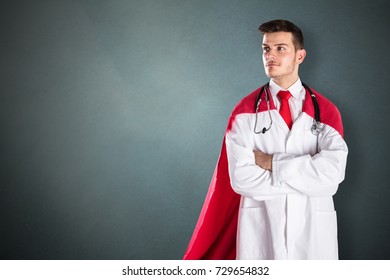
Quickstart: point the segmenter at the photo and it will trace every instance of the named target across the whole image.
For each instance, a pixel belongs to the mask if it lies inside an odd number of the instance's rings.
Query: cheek
[[[294,57],[288,56],[287,56],[283,58],[283,62],[285,66],[286,64],[286,67],[295,67],[296,61],[295,55]]]

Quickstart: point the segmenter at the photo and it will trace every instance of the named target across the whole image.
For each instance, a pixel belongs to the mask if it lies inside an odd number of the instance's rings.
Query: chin
[[[275,74],[277,73],[267,72],[266,75],[270,78],[276,78],[280,75]]]

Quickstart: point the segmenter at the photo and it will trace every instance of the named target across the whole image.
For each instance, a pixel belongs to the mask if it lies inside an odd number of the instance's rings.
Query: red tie
[[[292,96],[290,92],[281,90],[281,91],[278,92],[278,96],[281,101],[281,104],[279,112],[281,116],[282,116],[286,123],[290,130],[292,126],[292,120],[290,108],[288,100]]]

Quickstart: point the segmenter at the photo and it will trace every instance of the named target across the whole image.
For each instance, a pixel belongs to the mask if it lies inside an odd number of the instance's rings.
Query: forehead
[[[272,45],[278,45],[282,44],[289,45],[293,45],[292,37],[292,33],[288,32],[273,32],[271,33],[265,33],[263,37],[263,44],[271,46]]]

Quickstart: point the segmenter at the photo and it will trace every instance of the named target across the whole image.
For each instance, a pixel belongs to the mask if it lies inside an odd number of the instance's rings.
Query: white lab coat
[[[337,228],[336,214],[332,197],[336,192],[340,183],[344,179],[348,149],[341,132],[336,130],[332,124],[325,124],[322,132],[318,137],[312,134],[311,129],[313,118],[308,112],[302,112],[295,121],[290,131],[277,109],[270,110],[273,123],[271,129],[264,134],[255,134],[253,131],[255,123],[255,116],[253,112],[236,114],[226,134],[226,146],[230,179],[233,190],[241,196],[237,236],[237,259],[338,259]],[[253,151],[257,150],[273,155],[272,172],[263,169],[256,165]],[[335,114],[339,116],[337,109],[326,100],[326,105],[320,103],[321,116],[328,114]],[[268,111],[258,113],[258,130],[270,123]],[[311,102],[310,97],[306,96],[305,102]]]

